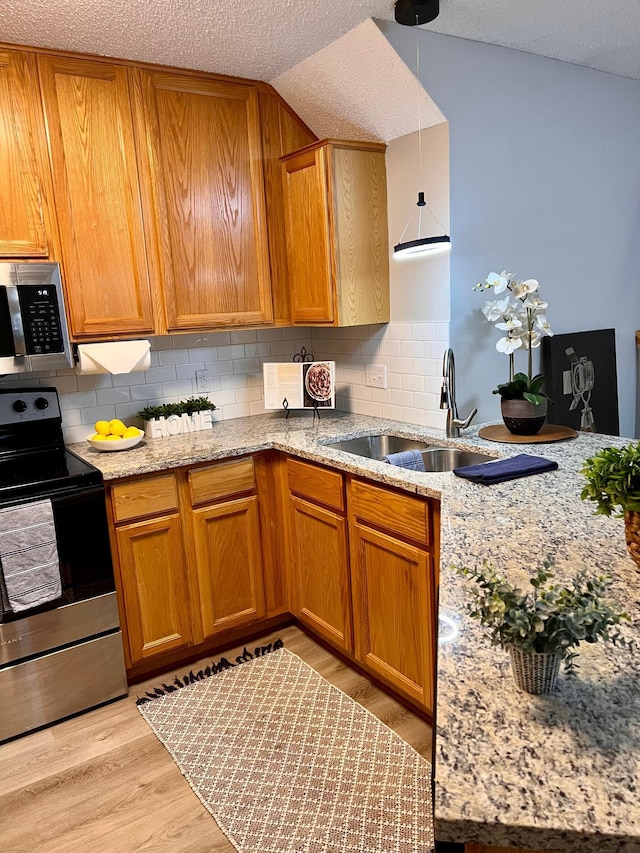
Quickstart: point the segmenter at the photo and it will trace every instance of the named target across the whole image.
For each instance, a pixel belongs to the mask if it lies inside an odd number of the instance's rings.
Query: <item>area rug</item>
[[[201,672],[158,687],[139,700],[139,710],[230,842],[241,853],[428,853],[433,849],[431,794],[431,766],[422,756],[359,704],[323,678],[278,641],[273,646],[261,647],[236,659],[235,665],[225,659]]]

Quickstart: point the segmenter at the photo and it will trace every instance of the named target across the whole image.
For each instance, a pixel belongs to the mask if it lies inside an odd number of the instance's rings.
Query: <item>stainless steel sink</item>
[[[478,452],[445,446],[440,446],[432,442],[428,442],[387,434],[371,435],[329,443],[325,446],[338,450],[380,461],[390,454],[411,450],[419,450],[422,455],[425,471],[430,473],[451,471],[455,468],[495,460],[495,457]]]
[[[422,454],[424,466],[426,472],[448,472],[455,468],[479,464],[490,461],[495,461],[495,457],[490,456],[482,453],[447,447],[448,448],[441,447],[425,450]]]
[[[431,446],[427,442],[386,434],[367,436],[335,442],[326,445],[330,448],[377,460],[381,460],[389,454],[410,450],[424,450]]]

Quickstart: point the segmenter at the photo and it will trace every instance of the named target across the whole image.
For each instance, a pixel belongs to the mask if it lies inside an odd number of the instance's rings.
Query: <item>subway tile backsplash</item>
[[[56,386],[60,397],[66,443],[80,442],[92,431],[96,420],[118,417],[128,423],[142,424],[135,416],[143,407],[164,402],[174,402],[197,394],[195,371],[209,371],[209,398],[217,405],[214,421],[263,413],[262,363],[289,360],[304,347],[318,360],[336,361],[336,404],[339,409],[444,429],[444,414],[438,407],[443,352],[448,345],[448,323],[391,323],[384,325],[322,329],[296,328],[250,330],[155,337],[151,339],[151,368],[145,372],[127,374],[77,375],[73,369],[34,374],[10,375],[0,378],[0,386]],[[368,363],[387,366],[387,389],[365,387],[365,367]]]

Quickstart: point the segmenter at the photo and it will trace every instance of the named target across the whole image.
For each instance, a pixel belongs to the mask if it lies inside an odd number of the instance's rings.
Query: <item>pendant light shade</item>
[[[450,248],[450,237],[446,234],[425,200],[424,191],[418,191],[417,210],[411,217],[394,249],[394,256],[403,256],[429,253]],[[419,157],[419,177],[422,181],[422,128],[420,106],[421,94],[419,40],[417,28],[420,24],[428,23],[439,15],[439,0],[397,0],[395,7],[395,20],[400,24],[416,27],[416,75],[418,90],[418,135]],[[423,207],[427,207],[432,219],[443,233],[436,236],[428,236],[423,232]]]

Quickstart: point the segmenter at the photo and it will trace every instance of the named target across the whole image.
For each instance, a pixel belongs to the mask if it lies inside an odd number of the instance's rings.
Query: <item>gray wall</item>
[[[484,299],[470,289],[489,272],[505,269],[523,278],[538,278],[552,329],[558,333],[604,328],[616,328],[621,434],[634,436],[636,373],[634,333],[640,326],[640,82],[512,50],[419,30],[422,84],[449,121],[451,216],[451,342],[456,354],[458,399],[462,413],[477,405],[480,422],[499,418],[499,404],[491,389],[507,378],[508,358],[494,349],[499,334],[480,312]],[[378,21],[382,32],[409,67],[415,68],[415,29]]]

